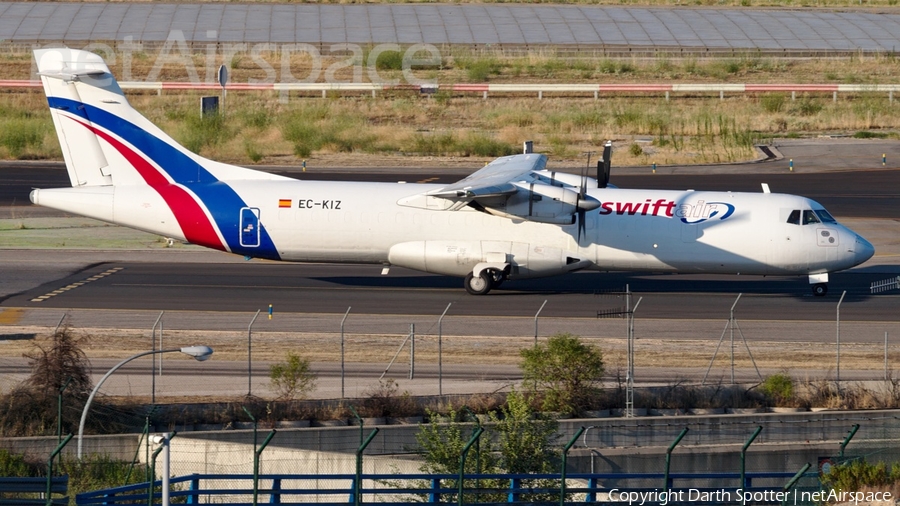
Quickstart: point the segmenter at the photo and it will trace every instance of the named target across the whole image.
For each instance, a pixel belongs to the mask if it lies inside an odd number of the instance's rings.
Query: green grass
[[[13,117],[0,118],[0,147],[4,148],[9,158],[19,159],[29,157],[41,157],[44,139],[51,129],[48,121],[28,116],[24,111],[15,111]]]

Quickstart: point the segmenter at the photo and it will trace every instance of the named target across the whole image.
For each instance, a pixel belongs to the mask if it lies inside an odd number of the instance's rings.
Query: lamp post
[[[87,400],[81,416],[78,433],[77,450],[77,457],[80,461],[82,457],[83,437],[83,431],[88,411],[94,397],[108,377],[117,370],[127,363],[138,358],[149,355],[173,352],[181,352],[191,356],[199,361],[203,361],[207,359],[212,355],[213,351],[209,346],[191,346],[187,347],[160,350],[148,351],[136,354],[122,361],[108,371],[95,386]]]

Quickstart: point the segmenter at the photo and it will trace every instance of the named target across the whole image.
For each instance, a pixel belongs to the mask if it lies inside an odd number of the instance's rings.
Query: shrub
[[[558,411],[568,414],[574,414],[585,408],[604,372],[602,353],[593,347],[582,343],[579,337],[565,332],[553,336],[544,344],[520,351],[523,360],[520,366],[523,371],[523,384],[533,393],[540,392],[543,396],[543,409],[550,411]]]
[[[212,114],[201,117],[194,115],[187,116],[183,143],[184,147],[193,152],[199,153],[202,148],[219,144],[221,141],[230,135],[222,114]]]
[[[786,95],[779,93],[769,93],[761,96],[760,102],[763,108],[767,113],[774,113],[781,112],[786,101]]]
[[[273,364],[270,367],[270,378],[273,389],[277,391],[282,399],[291,400],[298,397],[304,398],[315,388],[317,376],[311,370],[310,361],[293,352],[289,352],[286,362]]]
[[[491,76],[499,74],[501,69],[501,65],[499,61],[493,58],[478,58],[474,59],[468,58],[457,58],[456,62],[459,67],[466,70],[467,77],[470,82],[486,82]]]
[[[263,159],[264,155],[259,149],[258,145],[250,138],[246,138],[244,141],[244,149],[247,156],[253,163],[257,163]]]
[[[799,100],[794,108],[795,113],[805,116],[812,116],[818,114],[824,107],[820,102],[808,96],[806,96]]]
[[[415,134],[412,139],[412,147],[408,150],[425,155],[444,155],[454,151],[456,144],[454,133],[448,132],[446,133],[422,134]]]
[[[322,144],[322,137],[320,131],[309,117],[303,114],[294,114],[287,119],[281,126],[282,137],[287,141],[294,144],[294,154],[299,157],[306,158],[310,157],[312,152],[321,148]]]
[[[894,463],[889,470],[883,461],[876,464],[870,464],[862,458],[852,461],[832,466],[830,471],[822,477],[823,485],[828,488],[841,491],[858,491],[866,487],[884,487],[900,481],[900,463]]]
[[[37,470],[25,460],[24,456],[19,454],[14,454],[5,449],[0,449],[0,476],[9,477],[29,477],[37,475]]]
[[[783,405],[789,403],[794,400],[795,386],[792,378],[788,375],[784,373],[778,373],[766,377],[759,387],[759,391],[765,396],[768,401],[777,405]]]
[[[853,134],[853,138],[864,139],[873,139],[871,138],[883,139],[888,137],[887,133],[864,131],[859,131]]]
[[[376,70],[401,70],[402,68],[403,55],[398,51],[385,51],[378,54],[375,64]]]
[[[637,156],[641,156],[643,153],[643,148],[637,143],[632,143],[629,147],[629,151],[631,155],[637,157]]]

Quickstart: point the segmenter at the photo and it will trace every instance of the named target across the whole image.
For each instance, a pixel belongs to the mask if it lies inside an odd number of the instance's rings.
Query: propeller
[[[576,208],[578,225],[577,234],[577,241],[580,245],[582,235],[585,231],[586,224],[585,221],[586,210],[583,204],[587,204],[586,197],[586,170],[582,170],[581,179],[581,184],[579,190]]]
[[[583,233],[585,233],[586,225],[586,212],[596,209],[600,206],[600,202],[592,198],[589,198],[587,194],[587,168],[582,170],[581,179],[581,184],[579,188],[576,206],[577,222],[578,227],[577,232],[577,238],[579,245]]]

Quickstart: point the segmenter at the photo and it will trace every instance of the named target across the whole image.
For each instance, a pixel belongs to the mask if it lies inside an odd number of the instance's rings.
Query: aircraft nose
[[[874,254],[875,250],[872,244],[862,237],[857,234],[854,248],[855,256],[855,264],[858,265],[863,263],[871,258]]]

